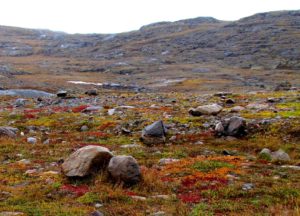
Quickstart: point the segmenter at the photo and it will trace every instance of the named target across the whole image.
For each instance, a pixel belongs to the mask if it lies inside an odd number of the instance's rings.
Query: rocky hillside
[[[163,22],[144,26],[139,30],[126,33],[105,35],[101,34],[94,34],[86,35],[78,34],[72,35],[59,32],[53,32],[45,30],[35,30],[7,27],[0,27],[0,72],[2,80],[10,76],[16,76],[23,81],[18,84],[28,85],[28,75],[33,74],[40,76],[42,84],[53,75],[78,75],[85,78],[89,72],[94,78],[130,84],[154,87],[166,86],[156,80],[148,80],[149,74],[160,74],[167,82],[185,78],[192,79],[201,77],[205,81],[219,77],[215,81],[219,83],[235,80],[242,86],[252,80],[257,86],[271,84],[263,78],[256,80],[248,77],[244,77],[248,69],[257,70],[268,70],[268,74],[274,74],[279,71],[282,76],[282,70],[292,70],[291,80],[295,80],[298,74],[294,70],[300,69],[300,11],[285,11],[281,12],[262,13],[233,22],[220,21],[210,17],[203,17],[173,22]],[[239,70],[234,75],[224,71],[227,77],[218,73],[223,68]],[[129,78],[123,75],[131,75]],[[98,77],[100,72],[102,77]]]

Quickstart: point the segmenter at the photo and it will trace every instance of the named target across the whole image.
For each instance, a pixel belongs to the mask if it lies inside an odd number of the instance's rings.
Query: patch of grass
[[[200,203],[196,205],[193,209],[190,215],[188,216],[213,216],[214,214],[213,212],[209,210],[209,206],[207,204],[203,203]]]
[[[219,161],[215,161],[212,160],[208,161],[199,161],[195,163],[192,167],[202,172],[208,172],[212,171],[216,169],[223,168],[223,167],[232,168],[235,166],[233,165],[225,162]]]

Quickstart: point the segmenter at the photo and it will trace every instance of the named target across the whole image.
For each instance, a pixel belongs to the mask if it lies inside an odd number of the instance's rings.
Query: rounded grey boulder
[[[141,179],[141,174],[139,166],[136,160],[131,156],[114,156],[110,161],[108,167],[108,171],[113,178],[114,181],[119,182],[124,182],[124,183],[132,185],[138,183]]]
[[[62,170],[65,175],[69,177],[83,177],[93,173],[94,171],[98,171],[102,168],[106,167],[109,162],[109,161],[113,156],[112,154],[107,148],[99,146],[94,146],[90,145],[79,149],[73,153],[66,159],[62,165]]]

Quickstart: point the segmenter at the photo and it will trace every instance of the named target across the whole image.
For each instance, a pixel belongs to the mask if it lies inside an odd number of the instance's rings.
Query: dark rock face
[[[60,97],[63,98],[67,96],[68,94],[68,92],[63,90],[59,91],[58,91],[56,95],[58,96],[56,97]]]
[[[85,92],[86,95],[93,96],[97,96],[98,95],[97,90],[91,89],[93,90],[89,90]]]
[[[223,136],[221,135],[228,136],[239,137],[243,136],[247,134],[246,127],[246,122],[244,118],[236,116],[234,116],[229,119],[225,119],[224,121],[220,122],[215,126],[215,130],[217,134]]]
[[[157,121],[152,124],[147,126],[142,132],[142,134],[141,139],[144,144],[150,145],[155,144],[164,143],[166,138],[165,138],[167,131],[167,130],[163,122],[160,120],[161,121]]]
[[[139,166],[136,160],[131,156],[114,156],[110,161],[108,167],[108,171],[113,178],[114,181],[119,182],[123,182],[127,184],[131,185],[135,184],[139,182],[141,178],[141,174]]]
[[[161,137],[166,135],[167,130],[163,122],[160,120],[161,121],[157,121],[150,125],[146,127],[143,131],[143,135],[146,136]]]

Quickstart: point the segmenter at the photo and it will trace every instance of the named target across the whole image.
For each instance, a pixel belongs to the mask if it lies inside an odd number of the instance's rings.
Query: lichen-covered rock
[[[109,161],[113,156],[112,154],[107,148],[99,146],[93,146],[89,145],[79,149],[73,153],[66,159],[62,165],[62,170],[65,175],[69,177],[83,177],[88,175],[105,167],[106,167],[109,162]]]
[[[222,111],[223,107],[217,104],[211,104],[209,105],[199,106],[196,108],[191,108],[189,111],[190,114],[194,116],[209,115],[216,115]]]
[[[139,166],[136,160],[131,156],[114,156],[110,161],[108,167],[108,171],[112,177],[114,181],[119,182],[123,182],[130,185],[138,183],[141,179],[141,174]]]

